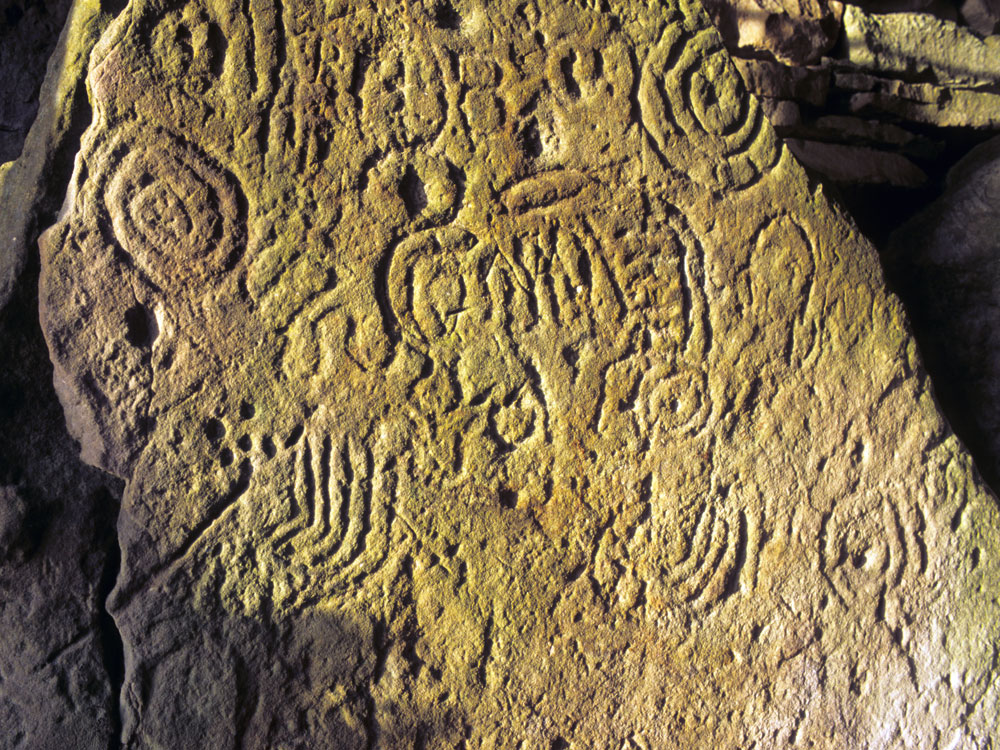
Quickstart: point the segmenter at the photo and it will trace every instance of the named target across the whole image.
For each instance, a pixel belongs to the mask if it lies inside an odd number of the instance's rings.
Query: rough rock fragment
[[[996,303],[1000,280],[996,262],[1000,248],[1000,215],[996,209],[1000,200],[1000,139],[994,139],[972,150],[949,174],[947,188],[943,196],[892,235],[890,257],[901,290],[924,337],[920,343],[937,382],[942,403],[949,417],[964,429],[962,433],[985,476],[992,482],[1000,481],[1000,413],[997,384],[1000,367],[1000,314]]]
[[[981,37],[956,23],[920,13],[868,14],[856,6],[847,5],[843,17],[846,56],[850,62],[869,70],[913,76],[926,75],[940,85],[995,86],[1000,77],[1000,36]]]
[[[12,557],[19,551],[25,540],[26,532],[25,523],[27,519],[27,505],[15,486],[2,486],[0,490],[0,561],[4,561]]]
[[[119,529],[125,557],[112,608],[125,643],[124,740],[133,747],[653,747],[908,746],[936,736],[941,746],[993,742],[999,683],[993,659],[999,641],[997,507],[938,413],[897,301],[885,292],[876,256],[780,144],[698,4],[448,0],[428,2],[133,2],[96,45],[89,77],[96,119],[84,139],[64,216],[42,239],[41,312],[68,420],[90,460],[127,478]]]
[[[761,96],[785,99],[796,99],[821,108],[825,103],[829,92],[831,73],[829,69],[822,66],[802,67],[788,66],[762,60],[735,59],[735,63],[750,91]]]
[[[859,184],[890,184],[905,187],[919,187],[927,181],[927,175],[910,160],[903,155],[862,146],[855,146],[794,138],[788,138],[786,144],[802,164],[819,172],[835,182]]]
[[[985,129],[995,129],[1000,127],[1000,94],[962,89],[946,89],[927,84],[911,84],[907,86],[909,96],[900,96],[880,91],[860,93],[851,96],[849,106],[851,111],[865,115],[888,114],[912,122],[943,127]]]
[[[72,159],[81,133],[89,122],[89,108],[84,80],[90,51],[110,19],[108,0],[75,0],[70,7],[65,25],[49,61],[46,75],[38,96],[38,110],[19,157],[14,161],[0,165],[0,266],[0,309],[5,305],[41,230],[55,217],[68,179],[72,171]]]
[[[993,35],[1000,31],[1000,2],[996,0],[963,0],[960,4],[960,12],[963,21],[978,34],[985,36]]]
[[[794,127],[801,124],[801,113],[798,103],[788,100],[771,99],[761,98],[761,104],[764,112],[772,126],[779,132],[784,128]]]
[[[730,49],[761,56],[766,56],[787,64],[809,64],[815,62],[834,45],[840,32],[840,21],[844,6],[836,0],[707,0],[705,6]]]

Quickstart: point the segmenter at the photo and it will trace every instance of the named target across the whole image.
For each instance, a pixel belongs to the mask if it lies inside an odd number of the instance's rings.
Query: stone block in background
[[[919,123],[944,128],[967,128],[988,130],[1000,128],[1000,95],[992,91],[972,89],[956,86],[944,86],[933,83],[903,80],[850,70],[833,71],[833,86],[840,92],[858,92],[849,95],[849,111],[871,117],[891,118],[901,122]]]
[[[776,99],[761,98],[761,105],[765,114],[772,125],[779,131],[783,128],[792,128],[801,124],[801,113],[798,103],[793,101]]]
[[[888,184],[901,187],[913,188],[922,186],[927,180],[926,174],[910,160],[903,155],[862,146],[853,146],[794,138],[788,138],[785,143],[800,162],[832,181],[843,184]]]
[[[960,4],[960,12],[962,20],[974,31],[983,36],[995,35],[1000,29],[1000,2],[996,0],[964,0]]]
[[[916,12],[929,13],[940,4],[940,0],[860,0],[848,4],[860,8],[869,13],[887,13]]]
[[[764,60],[743,59],[735,58],[734,62],[750,91],[762,97],[795,100],[817,107],[822,107],[826,102],[830,87],[831,71],[827,66],[791,66]]]
[[[913,13],[869,14],[857,6],[847,5],[843,14],[844,52],[848,62],[870,71],[895,74],[917,80],[924,78],[940,85],[970,87],[994,87],[1000,79],[1000,37],[981,37],[965,27],[927,14]]]
[[[812,64],[834,45],[838,36],[843,5],[836,0],[706,0],[705,6],[730,49],[746,56],[768,58],[792,65]]]
[[[966,128],[992,130],[1000,129],[1000,94],[962,89],[948,89],[926,84],[911,84],[907,87],[915,98],[894,95],[890,93],[876,92],[857,93],[850,97],[850,111],[864,116],[889,115],[904,121],[946,128]],[[917,93],[918,87],[924,91]]]
[[[816,130],[825,134],[828,138],[837,137],[850,141],[885,144],[900,147],[913,147],[921,140],[919,136],[902,127],[877,120],[868,120],[857,117],[841,115],[821,115],[814,120]]]

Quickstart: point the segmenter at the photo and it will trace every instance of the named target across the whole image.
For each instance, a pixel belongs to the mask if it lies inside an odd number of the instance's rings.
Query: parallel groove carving
[[[283,521],[269,534],[274,554],[295,560],[304,559],[338,577],[369,571],[378,565],[386,551],[395,483],[393,460],[378,456],[358,438],[348,435],[334,436],[310,425],[274,459],[291,465],[291,483],[280,492],[284,504]]]

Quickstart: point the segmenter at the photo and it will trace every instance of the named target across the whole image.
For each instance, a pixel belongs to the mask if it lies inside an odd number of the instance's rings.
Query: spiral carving
[[[677,25],[667,28],[645,61],[640,84],[640,105],[644,126],[662,154],[673,165],[693,173],[710,169],[706,174],[696,174],[703,182],[740,189],[751,186],[778,161],[782,147],[767,123],[759,103],[744,91],[741,80],[714,30],[706,29],[688,37]],[[675,143],[670,136],[679,131],[685,138],[685,143]],[[685,147],[692,147],[693,153],[684,159]]]
[[[245,200],[234,178],[192,145],[167,134],[159,138],[136,139],[134,146],[119,145],[120,158],[113,159],[104,199],[116,240],[153,282],[164,288],[184,287],[211,279],[232,267],[244,248]]]

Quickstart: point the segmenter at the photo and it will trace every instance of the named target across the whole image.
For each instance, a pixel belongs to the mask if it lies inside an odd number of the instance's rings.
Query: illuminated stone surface
[[[576,2],[145,2],[133,1],[96,45],[89,76],[94,113],[61,220],[42,238],[42,316],[69,425],[87,460],[127,478],[122,520],[123,567],[112,605],[125,644],[124,735],[128,747],[780,747],[936,747],[985,745],[997,717],[997,507],[937,412],[898,302],[886,295],[876,257],[778,142],[698,5]]]

